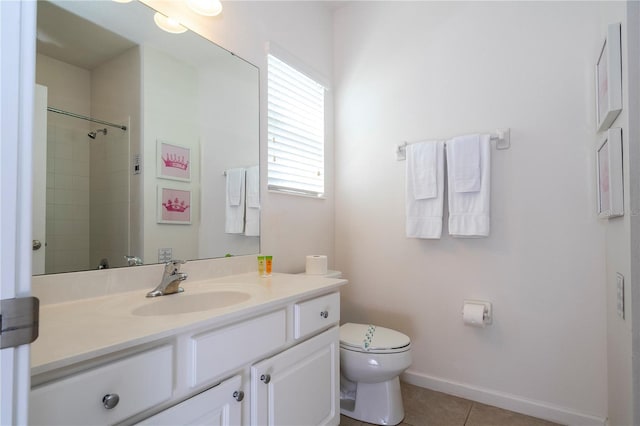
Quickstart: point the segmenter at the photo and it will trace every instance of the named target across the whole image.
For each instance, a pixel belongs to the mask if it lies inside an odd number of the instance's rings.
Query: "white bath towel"
[[[235,168],[226,170],[225,213],[225,232],[236,234],[244,232],[245,206],[245,168]]]
[[[455,183],[454,170],[456,170],[456,156],[452,154],[453,144],[447,141],[447,156],[449,215],[448,228],[449,234],[456,237],[488,237],[490,229],[490,196],[491,160],[490,135],[480,135],[479,140],[480,174],[479,192],[457,192],[454,187]]]
[[[452,182],[455,192],[476,192],[480,191],[481,174],[480,173],[480,135],[472,134],[453,138],[448,144],[447,156],[448,164],[452,172],[453,178]]]
[[[442,227],[444,192],[444,141],[431,141],[412,144],[406,147],[407,160],[406,167],[406,191],[405,195],[406,209],[406,236],[412,238],[437,239],[441,237]],[[432,191],[428,188],[434,180]],[[415,183],[421,179],[423,183]]]
[[[259,166],[253,166],[246,169],[246,212],[245,235],[250,236],[260,236],[260,198],[259,194],[260,186]]]

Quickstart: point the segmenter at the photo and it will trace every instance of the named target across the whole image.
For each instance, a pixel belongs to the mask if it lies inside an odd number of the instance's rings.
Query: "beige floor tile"
[[[402,394],[405,413],[405,417],[399,426],[559,426],[554,423],[494,407],[408,384],[401,383]],[[371,424],[352,419],[346,416],[341,416],[341,426],[369,426]]]
[[[341,417],[340,426],[371,426],[371,424],[370,423],[362,422],[355,420],[343,415],[341,415]],[[397,426],[413,426],[406,423],[402,422]]]
[[[362,426],[363,424],[361,422],[343,415],[341,415],[340,420],[340,426]]]
[[[463,426],[472,405],[471,401],[404,383],[401,383],[405,413],[404,423],[413,426]]]
[[[474,403],[465,426],[550,426],[558,424],[536,418],[509,411],[495,407],[477,403]]]

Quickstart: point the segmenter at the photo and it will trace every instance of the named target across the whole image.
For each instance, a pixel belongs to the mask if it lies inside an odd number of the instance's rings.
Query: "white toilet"
[[[341,414],[365,422],[382,425],[395,425],[400,423],[404,417],[404,413],[399,380],[399,376],[412,362],[409,337],[397,331],[372,325],[347,323],[340,327],[341,394],[340,398]]]

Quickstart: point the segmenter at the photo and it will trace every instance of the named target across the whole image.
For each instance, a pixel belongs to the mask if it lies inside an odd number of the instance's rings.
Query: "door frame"
[[[35,77],[36,1],[0,1],[0,153],[0,196],[5,202],[0,212],[0,300],[31,296],[31,182],[33,104]],[[28,424],[28,400],[30,388],[30,345],[23,345],[0,350],[0,424]]]

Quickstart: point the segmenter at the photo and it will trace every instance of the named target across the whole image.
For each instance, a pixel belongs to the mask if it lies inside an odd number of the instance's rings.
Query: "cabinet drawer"
[[[191,386],[198,386],[236,368],[240,367],[258,358],[283,346],[286,341],[286,318],[285,309],[270,314],[217,330],[196,335],[192,337],[193,363],[192,369]]]
[[[331,294],[319,297],[303,302],[294,305],[294,338],[297,339],[319,330],[323,329],[338,322],[340,318],[340,294],[337,292]]]
[[[132,356],[32,389],[30,396],[30,424],[39,425],[68,425],[111,424],[119,422],[166,400],[172,396],[173,382],[173,350],[171,346],[165,346]],[[119,401],[111,410],[104,407],[103,398],[107,395],[119,395]]]

